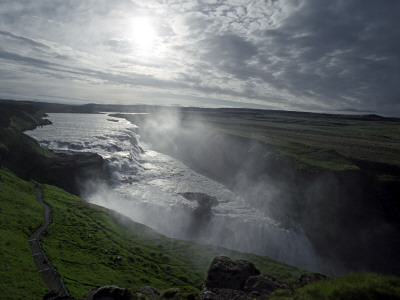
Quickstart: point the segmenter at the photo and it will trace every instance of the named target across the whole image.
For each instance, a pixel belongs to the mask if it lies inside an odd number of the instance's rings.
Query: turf
[[[40,276],[33,261],[31,252],[28,241],[28,237],[39,227],[43,220],[44,209],[36,200],[34,189],[25,181],[21,180],[10,172],[4,169],[0,169],[0,273],[0,294],[2,299],[40,299],[46,293],[47,289]]]

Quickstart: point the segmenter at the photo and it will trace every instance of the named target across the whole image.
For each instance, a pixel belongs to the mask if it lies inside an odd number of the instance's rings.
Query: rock
[[[217,198],[214,197],[203,193],[189,192],[186,192],[182,193],[178,193],[188,200],[193,201],[193,200],[197,201],[199,206],[209,208],[213,207],[218,205],[218,201]]]
[[[314,282],[326,279],[329,279],[329,277],[325,275],[318,273],[310,273],[306,274],[303,274],[295,283],[295,285],[303,287],[304,286]]]
[[[73,297],[68,295],[62,294],[56,291],[52,290],[51,289],[43,298],[43,300],[77,300]]]
[[[161,298],[164,299],[171,299],[178,298],[179,295],[180,297],[181,291],[179,288],[171,288],[164,290],[161,294]]]
[[[112,286],[105,286],[95,289],[92,290],[85,294],[82,298],[82,300],[129,300],[134,299],[134,295],[126,289],[120,288],[116,286],[110,285]]]
[[[200,299],[203,300],[253,300],[254,296],[248,294],[242,291],[237,290],[227,289],[212,288],[210,289],[203,289]]]
[[[161,292],[157,289],[153,287],[149,286],[145,286],[140,288],[137,290],[137,296],[139,297],[143,297],[149,298],[159,296]]]
[[[251,276],[246,282],[244,287],[244,291],[247,293],[258,296],[263,295],[269,295],[274,291],[278,289],[290,289],[289,285],[286,284],[280,281],[273,277],[265,275],[261,275],[259,276]]]
[[[243,290],[245,283],[250,276],[256,276],[260,274],[260,271],[251,263],[247,261],[243,260],[238,260],[234,261],[227,257],[219,256],[214,258],[210,266],[205,283],[205,289],[209,289],[213,288],[224,289]]]

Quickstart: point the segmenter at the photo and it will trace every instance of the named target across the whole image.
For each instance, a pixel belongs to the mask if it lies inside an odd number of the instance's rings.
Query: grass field
[[[202,115],[202,119],[213,124],[220,130],[230,134],[252,138],[263,142],[279,151],[291,156],[295,159],[298,168],[313,169],[327,169],[336,171],[345,170],[353,170],[360,169],[356,161],[364,161],[396,166],[400,168],[400,119],[389,119],[376,116],[353,116],[301,113],[256,111],[252,113],[236,113],[219,111],[214,114]]]
[[[26,182],[21,180],[10,172],[0,168],[0,273],[0,294],[2,299],[41,299],[46,292],[47,288],[41,278],[33,261],[31,252],[28,241],[28,237],[42,223],[43,219],[44,209],[36,200],[34,189]]]

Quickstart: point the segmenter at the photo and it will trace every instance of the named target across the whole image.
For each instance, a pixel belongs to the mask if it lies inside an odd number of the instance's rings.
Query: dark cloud
[[[10,38],[14,40],[18,40],[24,44],[28,44],[33,47],[48,49],[50,48],[46,45],[33,40],[22,36],[18,36],[6,31],[0,31],[0,35]]]
[[[373,106],[383,106],[387,108],[392,104],[396,104],[399,100],[400,93],[398,88],[400,64],[399,58],[400,48],[400,34],[393,28],[400,28],[400,22],[396,15],[400,8],[400,2],[394,1],[388,1],[384,3],[377,1],[334,1],[329,4],[319,1],[305,1],[303,5],[282,22],[278,28],[262,32],[265,38],[267,47],[266,52],[274,56],[282,58],[283,62],[279,65],[283,87],[298,95],[311,96],[310,92],[314,93],[323,100],[328,101],[339,106],[346,106],[350,100],[356,105],[368,107]]]
[[[14,75],[0,85],[0,89],[10,92],[14,87],[16,96],[21,82],[12,84],[12,78],[24,78],[28,87],[35,82],[34,74],[68,80],[64,84],[92,84],[109,89],[120,88],[125,93],[146,92],[151,98],[153,89],[174,95],[187,95],[188,99],[194,95],[199,99],[220,99],[230,105],[237,102],[240,107],[249,103],[279,108],[320,111],[360,110],[400,115],[400,90],[398,86],[400,79],[400,21],[397,15],[400,10],[400,2],[392,0],[382,1],[366,0],[332,1],[302,0],[192,1],[131,1],[125,0],[111,1],[16,1],[3,1],[0,13],[0,66]],[[142,51],[135,45],[130,23],[136,16],[150,16],[158,36],[150,50]],[[168,98],[160,97],[161,104]],[[49,83],[48,89],[54,91]]]

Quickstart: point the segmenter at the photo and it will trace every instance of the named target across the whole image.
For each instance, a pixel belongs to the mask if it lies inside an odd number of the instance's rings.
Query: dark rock
[[[316,282],[322,280],[329,279],[329,277],[325,275],[318,273],[309,273],[307,274],[303,274],[295,283],[295,285],[300,286],[302,287],[311,283]]]
[[[244,291],[247,293],[251,293],[253,295],[269,295],[274,291],[278,289],[290,289],[289,285],[286,284],[280,281],[273,277],[265,275],[261,275],[259,276],[251,276],[246,282],[244,287]]]
[[[164,299],[172,299],[176,298],[181,295],[181,291],[182,292],[179,288],[171,288],[164,290],[161,294],[161,298]]]
[[[129,300],[134,299],[133,295],[129,290],[115,286],[111,285],[112,286],[105,286],[95,289],[92,290],[85,294],[82,298],[82,300]]]
[[[185,193],[180,193],[182,196],[188,200],[193,201],[193,200],[197,201],[199,206],[204,207],[210,208],[218,205],[218,200],[214,197],[203,193],[189,192],[183,192]]]
[[[205,283],[205,289],[215,288],[224,289],[243,290],[245,283],[250,276],[256,276],[260,274],[260,271],[251,263],[247,261],[243,260],[238,260],[234,261],[227,257],[219,256],[214,258],[210,266]]]
[[[62,294],[56,291],[52,290],[51,289],[43,298],[43,300],[77,300],[73,297],[68,295]]]
[[[155,297],[160,295],[161,291],[153,287],[149,286],[145,286],[140,288],[137,290],[137,295],[138,297],[142,297],[144,296],[147,298]]]

